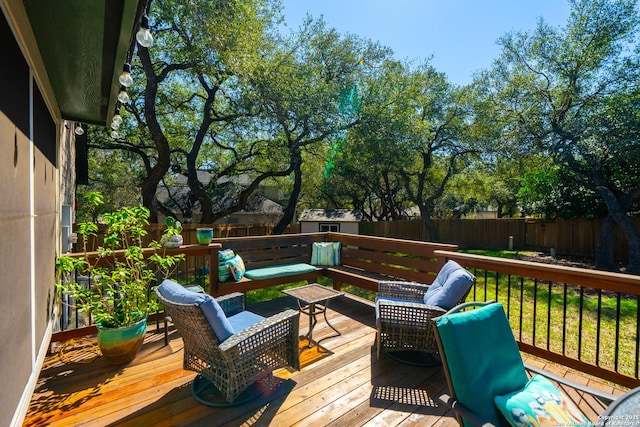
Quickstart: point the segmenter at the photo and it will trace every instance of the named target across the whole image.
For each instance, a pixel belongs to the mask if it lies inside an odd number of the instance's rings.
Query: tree
[[[387,61],[377,74],[367,81],[367,96],[369,102],[363,105],[362,121],[349,133],[348,146],[349,153],[340,159],[343,163],[338,170],[349,172],[359,185],[367,189],[366,199],[369,203],[363,207],[379,219],[399,219],[407,216],[409,208],[417,206],[430,231],[431,240],[437,241],[436,229],[433,223],[437,201],[443,196],[450,179],[466,167],[470,155],[477,152],[475,144],[478,140],[472,131],[475,125],[470,90],[452,85],[427,62],[416,67],[396,62]]]
[[[607,216],[600,235],[596,257],[596,267],[604,269],[615,270],[613,249],[616,227],[622,228],[627,239],[630,255],[627,272],[640,273],[640,234],[627,214],[640,196],[640,145],[637,108],[639,90],[638,77],[640,69],[635,41],[639,23],[635,1],[571,0],[571,14],[565,28],[552,28],[541,19],[534,33],[510,33],[499,39],[503,49],[493,68],[485,74],[487,94],[494,101],[502,123],[503,142],[507,145],[517,145],[519,150],[527,150],[549,156],[558,168],[560,178],[571,188],[582,188],[601,198],[607,206]]]
[[[356,124],[360,118],[358,112],[340,110],[340,95],[354,86],[359,76],[388,55],[388,51],[377,44],[351,35],[343,37],[334,29],[328,29],[322,20],[314,21],[307,19],[299,31],[284,39],[265,54],[270,59],[243,76],[262,102],[261,127],[271,137],[270,158],[282,158],[282,164],[289,164],[277,176],[291,176],[293,185],[281,220],[274,228],[273,233],[282,232],[293,218],[302,189],[303,161],[307,155],[312,156],[319,147],[327,147],[335,137]],[[360,58],[366,58],[364,64]]]

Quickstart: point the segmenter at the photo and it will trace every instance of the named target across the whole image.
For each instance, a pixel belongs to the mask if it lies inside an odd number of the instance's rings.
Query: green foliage
[[[159,308],[150,287],[158,280],[167,278],[184,258],[184,254],[173,256],[165,255],[156,241],[151,242],[148,249],[143,248],[142,239],[147,233],[149,210],[141,206],[123,208],[103,215],[106,230],[103,246],[98,247],[96,253],[87,253],[86,244],[90,236],[95,236],[99,225],[91,221],[78,224],[78,232],[85,243],[84,257],[61,256],[56,263],[58,278],[57,287],[75,299],[78,306],[81,310],[92,315],[97,323],[105,327],[116,327],[129,325],[147,317],[148,313]],[[92,192],[87,195],[88,202],[96,207],[101,206],[103,198],[99,193]],[[86,281],[80,282],[75,278],[83,276],[87,277]]]
[[[169,216],[165,218],[165,222],[166,228],[165,235],[179,235],[182,231],[182,226],[181,222],[177,220],[173,217]]]

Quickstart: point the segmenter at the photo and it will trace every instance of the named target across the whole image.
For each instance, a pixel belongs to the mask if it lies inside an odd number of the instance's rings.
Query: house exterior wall
[[[55,260],[60,244],[59,234],[60,188],[58,149],[60,122],[59,113],[49,107],[55,104],[40,86],[47,78],[46,73],[38,72],[32,62],[38,55],[35,43],[28,43],[30,29],[20,25],[21,19],[12,13],[21,7],[21,2],[0,0],[0,50],[4,64],[0,71],[0,200],[0,287],[2,294],[0,301],[0,361],[0,377],[4,383],[0,390],[0,425],[21,425],[49,345],[53,321]]]

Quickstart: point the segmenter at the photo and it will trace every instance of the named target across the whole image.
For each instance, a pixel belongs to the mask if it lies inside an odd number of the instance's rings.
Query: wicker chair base
[[[436,354],[412,350],[404,350],[402,351],[390,351],[386,352],[392,359],[405,364],[421,367],[429,367],[441,365],[441,358]]]
[[[265,392],[273,389],[277,384],[272,374],[268,373],[257,380],[252,384],[235,399],[230,402],[226,401],[223,395],[210,381],[198,374],[193,380],[191,388],[192,394],[199,403],[212,407],[228,407],[241,405],[257,398]]]

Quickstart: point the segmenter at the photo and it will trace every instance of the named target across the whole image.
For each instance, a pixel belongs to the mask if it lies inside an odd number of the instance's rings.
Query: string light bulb
[[[116,130],[112,130],[110,134],[113,139],[115,139],[119,138],[119,134]]]
[[[111,129],[116,130],[119,128],[123,121],[123,120],[120,114],[120,110],[119,105],[116,109],[114,116],[112,118],[111,125]]]
[[[130,73],[131,69],[130,65],[129,63],[125,63],[123,67],[123,71],[119,78],[120,85],[126,87],[130,87],[133,83],[133,79]]]
[[[139,44],[143,47],[148,48],[152,46],[154,41],[151,33],[149,29],[149,23],[148,18],[145,14],[141,20],[140,30],[136,34],[136,38]]]
[[[75,134],[79,136],[83,135],[85,133],[84,129],[80,123],[78,123],[75,128]]]
[[[122,103],[123,104],[128,104],[130,100],[130,98],[124,86],[120,86],[120,89],[119,93],[117,97],[118,101]]]

